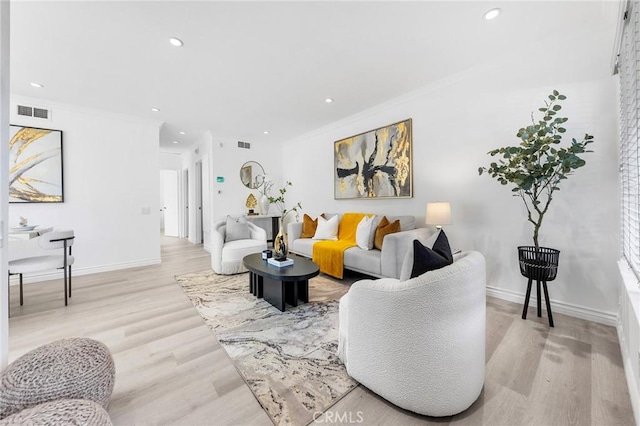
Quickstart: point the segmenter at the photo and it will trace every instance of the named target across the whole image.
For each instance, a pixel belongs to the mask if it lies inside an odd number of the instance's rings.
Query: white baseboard
[[[210,245],[204,244],[203,247],[203,249],[207,252],[211,253],[212,249]]]
[[[617,326],[617,314],[613,313],[599,311],[568,303],[551,300],[552,311],[574,317],[607,325],[613,326]],[[516,303],[523,304],[525,297],[525,293],[520,293],[489,286],[487,286],[487,295]],[[535,295],[535,291],[531,291],[530,306],[537,306],[537,299]]]
[[[156,258],[144,259],[132,262],[115,263],[113,264],[90,267],[78,268],[72,267],[72,277],[92,274],[139,267],[153,265],[161,263],[161,258]],[[63,278],[63,270],[55,270],[57,271],[29,274],[25,274],[23,278],[24,284],[28,283],[45,281]],[[17,285],[18,281],[16,277],[11,280],[13,281],[12,285]]]
[[[622,328],[622,324],[618,323],[616,327],[617,328],[618,336],[624,368],[626,378],[631,401],[632,408],[636,422],[636,425],[640,425],[640,394],[638,390],[640,387],[636,380],[631,363],[632,361],[627,355],[629,352],[626,340],[624,336],[624,331]]]

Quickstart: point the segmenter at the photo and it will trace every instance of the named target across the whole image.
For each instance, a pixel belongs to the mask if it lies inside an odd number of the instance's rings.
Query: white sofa
[[[387,216],[390,222],[400,219],[401,232],[386,235],[383,241],[382,250],[375,249],[369,250],[364,250],[356,246],[346,250],[344,254],[344,268],[366,274],[375,277],[384,277],[399,278],[405,254],[412,246],[413,240],[417,239],[423,243],[435,232],[429,228],[415,228],[415,216]],[[287,229],[289,245],[289,251],[296,254],[311,258],[313,253],[313,245],[318,241],[310,238],[300,238],[302,231],[302,222],[288,223]],[[328,219],[334,214],[325,214]]]
[[[217,273],[226,275],[242,273],[247,271],[243,263],[243,258],[250,254],[259,253],[267,248],[267,236],[265,230],[249,222],[248,225],[251,238],[225,242],[226,234],[226,221],[222,221],[215,224],[212,232],[211,253],[211,262],[213,271]]]
[[[455,256],[453,264],[402,282],[395,279],[363,280],[354,283],[347,294],[341,298],[339,308],[339,341],[338,356],[346,366],[348,374],[363,385],[399,407],[424,415],[435,416],[450,416],[464,411],[478,398],[483,387],[485,374],[485,338],[486,316],[485,295],[486,273],[485,258],[478,252],[464,252]]]

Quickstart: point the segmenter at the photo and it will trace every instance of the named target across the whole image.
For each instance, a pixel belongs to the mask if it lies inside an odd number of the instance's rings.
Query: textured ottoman
[[[85,399],[94,401],[106,409],[114,386],[115,370],[113,359],[109,350],[103,343],[89,338],[72,338],[55,341],[32,350],[11,363],[0,376],[0,419],[42,403],[63,399]]]
[[[63,426],[72,425],[95,426],[111,426],[112,424],[108,414],[101,405],[89,400],[72,400],[63,399],[37,405],[33,407],[25,409],[17,413],[0,420],[0,426],[19,425],[42,426]]]

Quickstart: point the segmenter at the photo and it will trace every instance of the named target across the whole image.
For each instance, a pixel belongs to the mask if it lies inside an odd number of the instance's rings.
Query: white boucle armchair
[[[345,365],[350,376],[371,390],[399,407],[427,416],[450,416],[464,411],[478,398],[483,387],[485,374],[485,335],[486,315],[485,296],[486,274],[485,258],[478,252],[465,252],[454,256],[454,264],[402,282],[396,279],[361,280],[353,284],[347,294],[341,298],[339,309],[339,342],[338,355]]]
[[[267,247],[267,236],[265,230],[249,222],[248,224],[250,235],[250,239],[245,239],[225,242],[226,230],[226,221],[222,221],[215,224],[212,232],[211,255],[211,262],[213,271],[217,273],[226,275],[242,273],[247,271],[243,264],[243,258],[250,254],[263,252]]]

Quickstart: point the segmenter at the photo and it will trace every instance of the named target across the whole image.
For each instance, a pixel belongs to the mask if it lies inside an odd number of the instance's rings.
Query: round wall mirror
[[[244,163],[241,167],[240,172],[240,178],[243,185],[250,189],[255,189],[259,188],[262,184],[265,177],[265,173],[263,167],[257,162],[253,161],[249,161]]]

